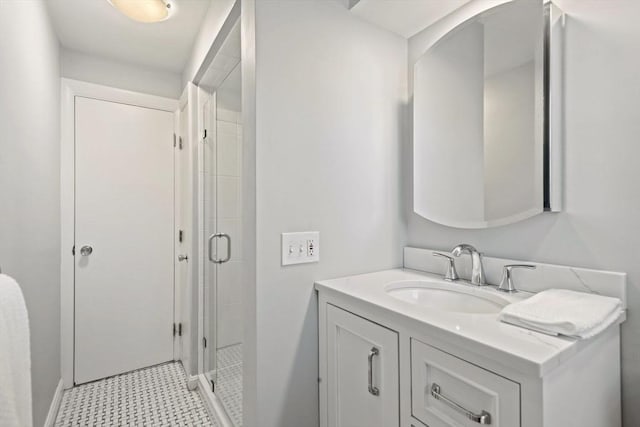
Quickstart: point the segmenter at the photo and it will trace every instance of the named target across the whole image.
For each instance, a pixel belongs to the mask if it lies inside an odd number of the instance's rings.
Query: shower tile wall
[[[223,232],[231,235],[232,245],[232,258],[228,263],[220,265],[218,269],[217,316],[217,345],[218,349],[241,343],[242,337],[242,315],[241,268],[243,256],[241,241],[242,212],[241,201],[242,129],[240,113],[218,107],[216,121],[216,133],[217,155],[216,168],[218,209],[217,210],[218,232]],[[222,254],[226,253],[225,242],[221,239],[217,239],[218,253]],[[211,226],[215,225],[216,218],[211,218]]]

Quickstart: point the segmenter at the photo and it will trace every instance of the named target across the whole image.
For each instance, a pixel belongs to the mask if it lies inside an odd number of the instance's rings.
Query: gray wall
[[[459,230],[437,225],[415,215],[407,203],[408,241],[409,245],[450,250],[456,243],[467,242],[476,246],[487,255],[628,272],[629,317],[622,329],[624,426],[631,427],[640,425],[640,317],[640,264],[639,260],[640,234],[638,223],[640,216],[640,142],[640,33],[640,3],[636,0],[557,0],[557,4],[568,14],[567,24],[565,96],[566,100],[565,177],[564,183],[566,207],[562,213],[541,215],[514,225],[479,231]],[[405,159],[408,170],[405,188],[410,191],[411,146],[407,145]]]
[[[19,282],[25,295],[30,320],[34,425],[42,426],[60,376],[60,297],[59,293],[60,271],[60,209],[59,172],[60,74],[58,41],[50,25],[44,1],[0,1],[0,264],[3,270]]]
[[[180,74],[116,61],[69,50],[63,49],[61,53],[61,69],[62,77],[94,83],[122,89],[175,99],[179,98],[183,90]]]
[[[360,21],[338,2],[319,0],[297,1],[277,0],[256,2],[256,88],[257,282],[256,286],[257,364],[257,414],[251,416],[254,424],[263,427],[309,427],[318,425],[317,344],[317,304],[313,287],[315,280],[400,266],[403,235],[400,172],[400,142],[404,137],[401,116],[406,100],[406,40]],[[320,231],[320,263],[281,267],[280,233],[307,230]],[[250,366],[245,375],[255,375],[254,366]],[[250,329],[245,336],[250,337],[255,334]]]

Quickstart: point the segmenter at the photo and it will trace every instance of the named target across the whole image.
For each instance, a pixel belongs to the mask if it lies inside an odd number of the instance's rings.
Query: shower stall
[[[226,417],[236,427],[242,426],[242,374],[243,306],[242,189],[242,90],[239,23],[235,23],[198,84],[200,120],[203,126],[201,158],[202,182],[202,217],[201,226],[203,249],[201,279],[201,320],[200,367]]]

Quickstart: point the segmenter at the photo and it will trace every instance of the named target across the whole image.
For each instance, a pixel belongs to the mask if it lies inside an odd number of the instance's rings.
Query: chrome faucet
[[[463,254],[466,253],[471,256],[472,266],[471,284],[481,286],[486,285],[486,280],[484,271],[482,263],[482,254],[479,252],[472,246],[468,244],[459,244],[451,251],[452,255],[458,257]]]

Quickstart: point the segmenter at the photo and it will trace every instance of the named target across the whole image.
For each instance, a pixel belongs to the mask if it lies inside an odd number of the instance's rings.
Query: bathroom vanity
[[[430,250],[405,248],[405,268],[316,282],[319,298],[319,378],[321,427],[423,427],[466,426],[487,425],[505,427],[619,427],[621,423],[620,390],[620,325],[625,316],[593,339],[583,340],[547,335],[499,322],[497,316],[502,306],[531,296],[533,292],[552,287],[586,291],[620,298],[626,308],[626,274],[540,264],[535,271],[518,272],[519,288],[528,290],[512,294],[501,293],[491,286],[480,287],[444,281],[445,265]],[[496,284],[501,267],[512,260],[484,257],[487,281]],[[459,269],[463,278],[469,278],[469,260],[461,258]]]

